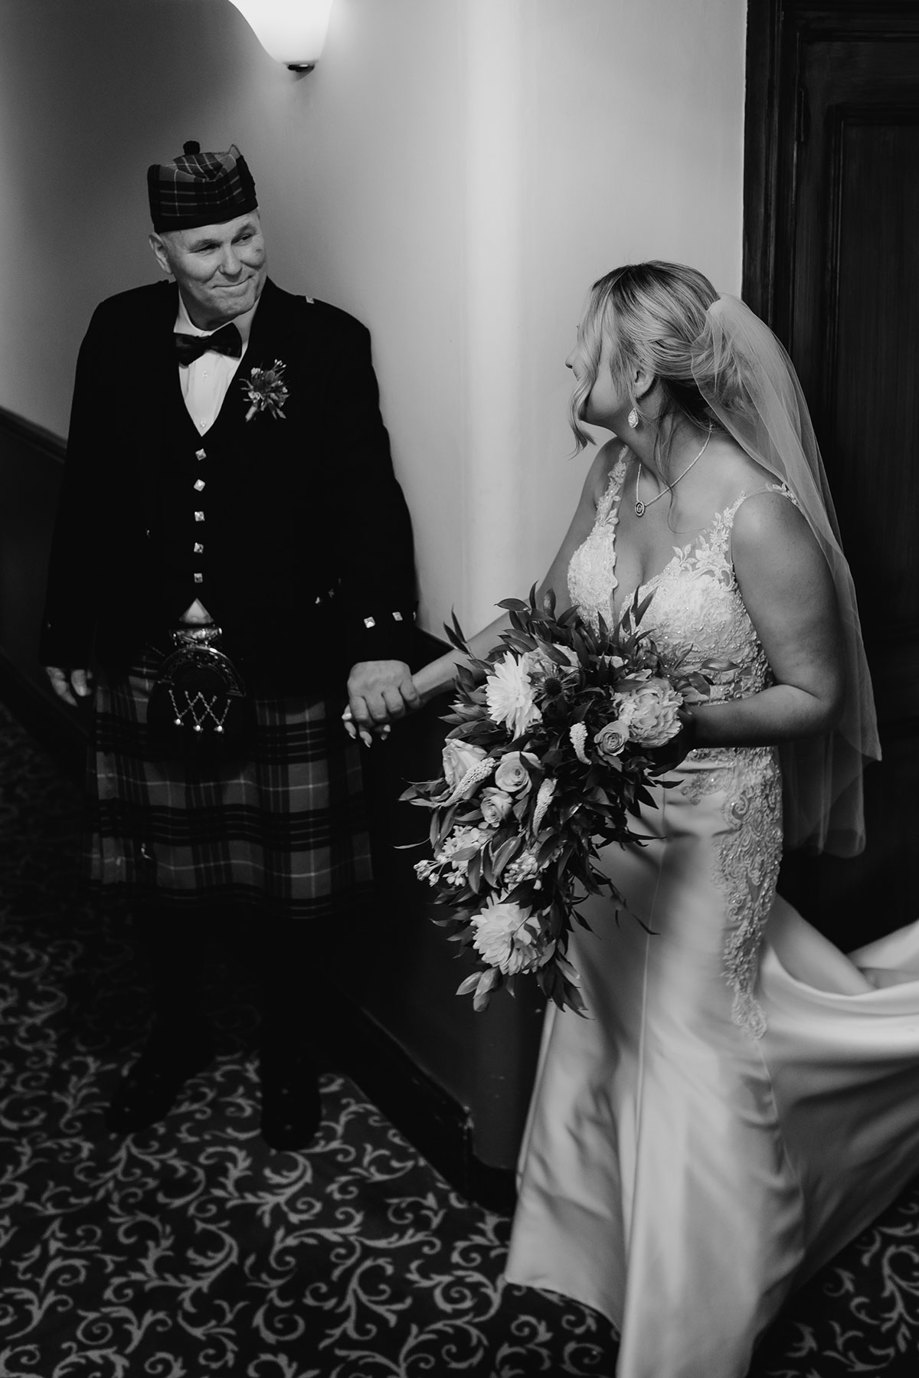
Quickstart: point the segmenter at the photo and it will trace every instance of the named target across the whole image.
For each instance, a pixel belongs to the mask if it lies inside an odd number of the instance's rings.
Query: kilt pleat
[[[207,904],[253,907],[266,914],[294,918],[322,917],[350,910],[370,892],[371,879],[370,849],[363,802],[360,757],[324,698],[253,699],[253,726],[244,759],[217,766],[161,759],[147,730],[147,710],[158,657],[151,651],[120,679],[99,675],[95,691],[94,732],[88,769],[89,827],[86,868],[90,888],[106,899],[127,903],[141,901],[180,910]]]

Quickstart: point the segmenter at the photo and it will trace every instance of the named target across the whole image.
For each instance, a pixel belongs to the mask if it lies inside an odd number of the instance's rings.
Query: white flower
[[[533,696],[533,685],[524,659],[519,660],[508,652],[495,665],[485,682],[485,693],[490,717],[493,722],[504,725],[513,738],[519,737],[530,726],[541,719],[541,711],[535,704]]]
[[[581,721],[572,725],[569,730],[569,736],[576,755],[579,761],[586,765],[590,764],[589,759],[586,754],[584,749],[587,736],[587,729],[586,724]]]
[[[497,968],[506,976],[538,969],[540,957],[540,927],[530,910],[518,904],[506,901],[488,904],[485,909],[470,919],[475,931],[473,945],[488,966]]]
[[[540,868],[535,856],[529,850],[525,850],[522,854],[509,864],[505,870],[502,883],[510,890],[523,881],[533,879],[539,874]]]
[[[531,787],[531,778],[527,766],[538,767],[538,759],[533,753],[516,751],[508,753],[502,757],[495,773],[495,785],[502,790],[512,794],[525,793]]]
[[[490,785],[483,791],[480,803],[484,822],[491,827],[497,827],[506,817],[510,811],[513,801],[512,796],[503,790]]]
[[[473,825],[460,825],[455,827],[444,841],[436,854],[436,861],[442,864],[449,864],[456,876],[460,879],[465,876],[469,862],[476,853],[480,852],[491,838],[490,832]]]
[[[461,782],[474,766],[485,757],[486,752],[481,748],[458,739],[451,738],[446,741],[442,751],[443,772],[448,785],[452,791]]]
[[[614,695],[614,703],[618,710],[620,724],[628,729],[630,740],[652,748],[663,745],[677,735],[680,729],[679,709],[682,705],[682,697],[665,678],[649,677],[646,682],[628,692]]]
[[[557,782],[555,778],[545,777],[539,787],[532,822],[532,831],[534,835],[537,833],[556,789]]]

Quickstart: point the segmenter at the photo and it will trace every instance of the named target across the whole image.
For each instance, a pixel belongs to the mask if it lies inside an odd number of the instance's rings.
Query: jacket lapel
[[[147,447],[147,460],[141,478],[148,518],[157,510],[160,472],[165,455],[174,447],[177,438],[187,436],[188,442],[193,443],[198,434],[185,405],[181,390],[173,341],[173,335],[178,306],[178,289],[174,282],[157,284],[156,296],[152,298],[153,310],[147,324],[146,351],[138,376],[144,404],[140,409],[150,427],[150,435],[159,437],[155,444]]]

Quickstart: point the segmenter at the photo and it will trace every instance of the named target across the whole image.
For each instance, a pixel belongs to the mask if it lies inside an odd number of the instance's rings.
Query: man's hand
[[[388,735],[391,722],[403,717],[406,713],[421,705],[408,665],[401,661],[387,660],[381,661],[359,662],[352,667],[348,681],[348,706],[343,715],[343,720],[346,730],[352,738],[360,737],[365,745],[370,745],[374,735],[384,737]]]
[[[67,670],[57,667],[46,665],[45,669],[55,693],[70,705],[76,707],[79,699],[85,698],[91,693],[92,675],[88,669]]]

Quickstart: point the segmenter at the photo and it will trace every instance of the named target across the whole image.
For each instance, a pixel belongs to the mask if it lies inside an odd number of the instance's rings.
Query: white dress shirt
[[[242,340],[242,356],[238,359],[215,352],[208,351],[188,365],[178,365],[180,383],[187,410],[202,436],[215,421],[229,386],[246,353],[253,319],[257,304],[248,311],[232,320],[239,330]],[[201,330],[192,323],[180,294],[178,311],[174,328],[175,332],[201,337],[215,332]]]

